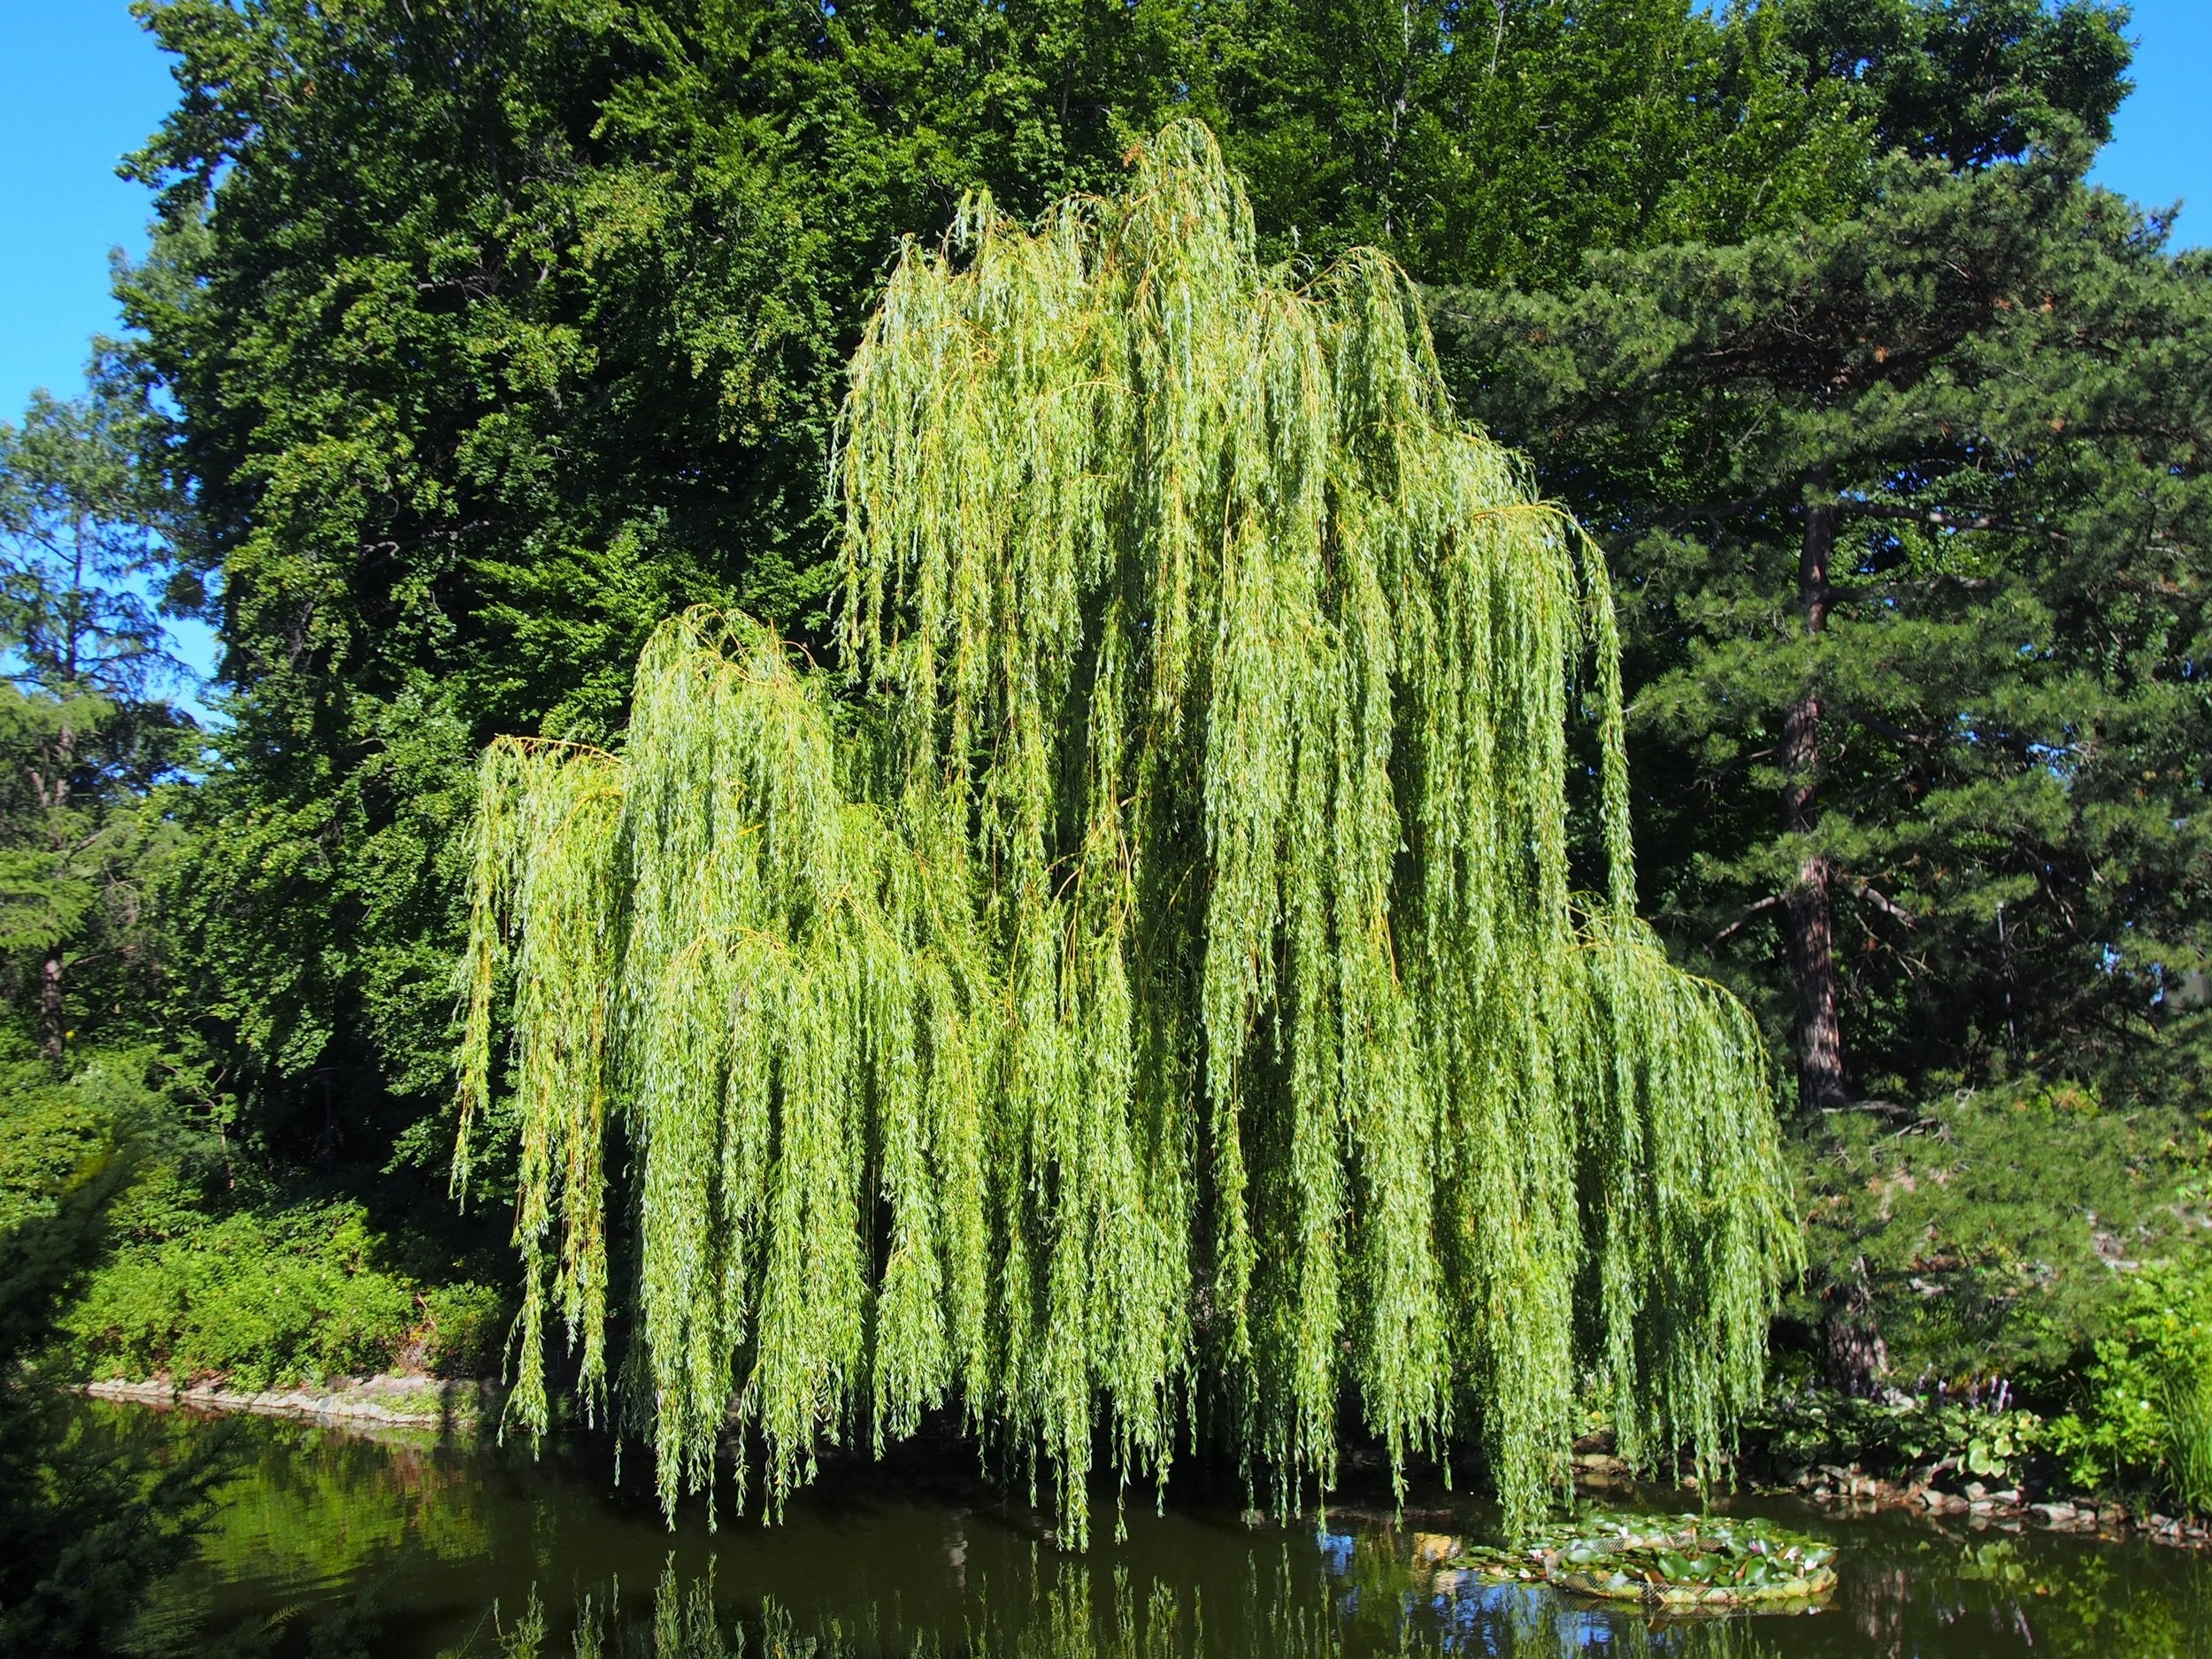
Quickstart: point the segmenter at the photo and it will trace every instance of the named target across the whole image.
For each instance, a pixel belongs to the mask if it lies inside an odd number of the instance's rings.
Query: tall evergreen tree
[[[2211,380],[2204,263],[2164,253],[2158,228],[2079,183],[2087,149],[2061,141],[2025,159],[1952,172],[1941,159],[1898,163],[1864,216],[1817,232],[1591,261],[1585,288],[1560,295],[1456,292],[1438,300],[1471,403],[1538,460],[1618,549],[1631,588],[1636,714],[1657,761],[1639,796],[1669,908],[1686,941],[1737,957],[1747,989],[1764,977],[1753,944],[1766,917],[1779,924],[1803,1103],[1832,1106],[1866,1080],[2043,1058],[2078,1065],[2171,1026],[2203,950],[2212,852],[2202,812],[2204,581],[2212,550],[2202,467]]]
[[[191,726],[157,693],[177,673],[150,590],[166,580],[172,558],[165,528],[176,516],[156,461],[161,433],[127,377],[110,361],[91,394],[67,403],[36,394],[20,427],[0,421],[0,649],[5,649],[9,684],[0,691],[0,952],[27,972],[40,1048],[57,1062],[73,1030],[69,985],[88,964],[114,970],[129,952],[161,824],[147,803],[148,790],[187,756]]]

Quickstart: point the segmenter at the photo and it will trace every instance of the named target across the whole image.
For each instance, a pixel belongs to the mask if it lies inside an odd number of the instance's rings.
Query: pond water
[[[515,1449],[405,1434],[374,1436],[273,1419],[208,1418],[96,1403],[96,1431],[217,1446],[227,1471],[217,1518],[192,1563],[157,1590],[138,1635],[142,1651],[450,1656],[853,1659],[872,1656],[1158,1659],[1438,1653],[1562,1659],[1789,1659],[1870,1655],[1934,1659],[2054,1654],[2112,1659],[2212,1659],[2212,1560],[2154,1546],[1951,1525],[1893,1514],[1846,1518],[1789,1502],[1730,1503],[1824,1535],[1839,1546],[1837,1589],[1814,1611],[1664,1622],[1532,1587],[1484,1586],[1416,1564],[1439,1534],[1486,1535],[1484,1506],[1432,1491],[1414,1494],[1403,1515],[1349,1504],[1289,1525],[1247,1514],[1240,1492],[1175,1486],[1164,1515],[1132,1493],[1122,1540],[1113,1541],[1110,1497],[1082,1556],[1055,1548],[1045,1513],[968,1475],[949,1449],[831,1465],[772,1527],[748,1518],[711,1532],[689,1507],[666,1529],[634,1464],[619,1489],[602,1457],[588,1450],[537,1461]]]

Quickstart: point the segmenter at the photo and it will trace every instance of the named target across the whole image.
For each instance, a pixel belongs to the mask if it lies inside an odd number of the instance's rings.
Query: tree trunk
[[[1855,1264],[1853,1276],[1847,1282],[1832,1283],[1823,1292],[1822,1340],[1824,1372],[1830,1385],[1851,1397],[1871,1397],[1878,1392],[1889,1369],[1888,1355],[1875,1315],[1863,1256]]]
[[[46,1057],[58,1062],[63,1056],[65,1039],[63,986],[63,945],[58,941],[47,950],[41,965],[39,1002],[42,1049]]]
[[[1784,910],[1784,926],[1795,987],[1795,1027],[1801,1110],[1809,1112],[1842,1103],[1846,1095],[1832,944],[1830,868],[1824,856],[1807,855]],[[1792,836],[1809,836],[1820,820],[1816,792],[1821,708],[1816,689],[1810,680],[1786,715],[1781,751],[1786,780],[1781,799],[1782,829]],[[1824,626],[1837,513],[1832,505],[1808,506],[1799,571],[1799,598],[1809,640],[1818,636]],[[1823,468],[1815,475],[1814,487],[1824,497],[1832,492],[1831,469]]]

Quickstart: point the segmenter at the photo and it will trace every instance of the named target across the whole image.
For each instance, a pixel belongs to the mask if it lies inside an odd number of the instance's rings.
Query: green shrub
[[[2084,1486],[2156,1480],[2190,1507],[2212,1511],[2212,1264],[2201,1249],[2125,1274],[2108,1332],[2093,1342],[2094,1359],[2082,1369],[2079,1404],[2051,1425],[2052,1444],[2071,1479]]]
[[[170,1071],[136,1049],[93,1053],[65,1078],[0,1028],[0,1340],[19,1286],[43,1287],[38,1305],[57,1310],[20,1340],[100,1376],[220,1377],[238,1386],[263,1387],[403,1367],[469,1377],[496,1371],[511,1311],[502,1293],[471,1279],[453,1238],[431,1227],[403,1225],[381,1233],[358,1202],[288,1199],[274,1183],[236,1180],[221,1142],[196,1116],[199,1107],[165,1096],[154,1084]],[[98,1185],[97,1226],[58,1227],[61,1210]]]
[[[422,1364],[438,1375],[452,1377],[482,1377],[499,1371],[504,1342],[514,1311],[507,1298],[490,1286],[466,1283],[434,1287],[419,1297],[422,1322],[419,1348]]]
[[[66,1195],[114,1154],[117,1135],[111,1112],[78,1087],[57,1080],[44,1062],[0,1061],[0,1239],[12,1239],[57,1212]]]
[[[2005,1379],[2032,1399],[2063,1405],[2072,1391],[2072,1371],[2095,1335],[2110,1331],[2136,1263],[2172,1255],[2187,1232],[2174,1206],[2177,1182],[2186,1173],[2187,1120],[2175,1110],[2112,1110],[2084,1087],[2031,1080],[1929,1104],[1906,1124],[1871,1113],[1837,1113],[1793,1146],[1798,1189],[1807,1209],[1808,1282],[1790,1311],[1811,1327],[1826,1314],[1821,1293],[1832,1284],[1863,1284],[1887,1350],[1892,1384],[1914,1392]]]
[[[498,1308],[495,1294],[472,1285],[429,1289],[375,1263],[375,1238],[359,1205],[328,1202],[266,1214],[244,1212],[208,1222],[171,1238],[126,1246],[96,1272],[63,1325],[81,1359],[105,1375],[165,1372],[179,1379],[219,1374],[236,1386],[264,1387],[387,1370],[413,1344],[459,1358],[479,1351]]]
[[[2147,1356],[2124,1339],[2106,1338],[2094,1343],[2094,1359],[2082,1371],[2083,1402],[2051,1424],[2052,1447],[2073,1486],[2092,1490],[2138,1479],[2159,1464],[2164,1447],[2163,1416],[2156,1397],[2162,1392]]]
[[[1873,1472],[1901,1477],[1931,1468],[1955,1470],[1959,1477],[2002,1485],[2017,1479],[2031,1455],[2044,1447],[2048,1427],[2036,1413],[2008,1404],[1933,1396],[1880,1401],[1847,1397],[1830,1390],[1809,1386],[1773,1399],[1747,1420],[1744,1430],[1770,1462],[1778,1466],[1855,1463]]]
[[[2169,1379],[2163,1399],[2167,1420],[2167,1463],[2171,1483],[2186,1507],[2212,1513],[2212,1366],[2198,1363],[2185,1378]]]
[[[180,1447],[151,1421],[96,1422],[35,1377],[54,1338],[53,1320],[97,1259],[119,1194],[138,1168],[157,1102],[143,1085],[137,1056],[114,1052],[80,1056],[73,1076],[24,1055],[0,1025],[0,1653],[106,1653],[145,1588],[184,1558],[210,1509],[211,1488],[226,1466],[219,1438]]]

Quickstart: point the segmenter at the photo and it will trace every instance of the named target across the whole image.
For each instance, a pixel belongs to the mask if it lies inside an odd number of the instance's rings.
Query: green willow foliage
[[[1411,285],[1379,254],[1354,253],[1310,280],[1256,263],[1248,204],[1204,127],[1181,124],[1145,150],[1125,196],[1065,202],[1033,234],[972,200],[941,253],[909,246],[854,361],[840,454],[849,677],[841,693],[748,618],[696,609],[664,626],[643,653],[625,754],[508,739],[483,764],[463,1064],[464,1126],[487,1102],[502,987],[512,987],[526,1294],[516,1416],[543,1429],[545,1323],[565,1321],[590,1397],[605,1387],[610,1118],[628,1144],[636,1235],[635,1334],[617,1393],[656,1446],[663,1501],[708,1486],[725,1425],[762,1448],[771,1508],[803,1479],[825,1433],[905,1434],[926,1408],[957,1399],[974,1432],[1056,1479],[1068,1540],[1086,1537],[1085,1476],[1097,1460],[1164,1480],[1179,1432],[1200,1417],[1274,1479],[1279,1502],[1333,1478],[1341,1403],[1353,1399],[1394,1465],[1466,1433],[1516,1517],[1563,1486],[1579,1378],[1596,1375],[1634,1453],[1688,1444],[1708,1463],[1761,1381],[1766,1317],[1796,1249],[1757,1034],[1736,1002],[1671,968],[1634,916],[1613,618],[1599,559],[1503,449],[1452,422]],[[1567,879],[1568,737],[1579,684],[1600,724],[1609,895],[1578,906]]]

